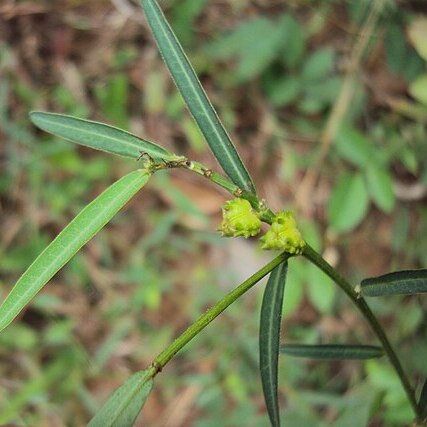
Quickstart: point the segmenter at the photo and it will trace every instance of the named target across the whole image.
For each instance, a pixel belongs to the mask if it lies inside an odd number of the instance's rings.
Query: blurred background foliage
[[[260,193],[274,209],[293,208],[299,213],[305,238],[355,284],[362,278],[396,269],[427,267],[427,4],[421,0],[167,0],[160,2],[254,178]],[[115,387],[137,369],[143,369],[186,326],[227,291],[260,267],[268,258],[253,241],[219,239],[215,231],[225,194],[205,182],[178,172],[160,175],[60,272],[15,323],[0,335],[0,422],[20,425],[83,426]],[[2,0],[0,10],[0,281],[2,298],[33,259],[73,216],[109,184],[137,164],[73,145],[36,130],[28,121],[28,112],[35,109],[66,113],[112,123],[214,167],[214,162],[163,65],[137,2],[126,0]],[[262,293],[261,284],[225,313],[172,362],[158,379],[141,418],[149,426],[268,426],[257,369],[258,316]],[[396,377],[386,361],[324,363],[296,360],[283,356],[279,370],[284,426],[402,426],[411,418],[411,411]],[[357,312],[320,272],[300,260],[292,260],[285,295],[283,339],[288,342],[367,343],[373,336]],[[373,310],[378,313],[417,387],[427,374],[426,300],[418,297],[370,300]]]

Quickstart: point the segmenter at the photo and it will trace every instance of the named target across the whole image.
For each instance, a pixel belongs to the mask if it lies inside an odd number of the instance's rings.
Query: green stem
[[[390,342],[382,327],[366,302],[344,278],[319,254],[307,244],[303,250],[303,256],[318,267],[334,281],[349,297],[366,319],[377,336],[383,347],[388,357],[400,380],[415,414],[418,422],[422,419],[422,415],[417,404],[414,391]]]
[[[160,372],[167,363],[192,339],[202,330],[208,325],[230,305],[275,268],[291,256],[290,254],[283,252],[258,271],[236,288],[229,293],[205,313],[194,323],[186,330],[169,346],[153,360],[152,366],[156,368],[156,372]]]
[[[190,161],[184,157],[183,160],[177,161],[157,163],[154,166],[153,171],[174,168],[183,168],[204,177],[223,188],[235,197],[241,197],[249,201],[251,205],[260,215],[260,219],[265,222],[271,224],[274,214],[266,205],[253,194],[242,190],[238,186],[228,179],[206,167],[206,166],[196,161]]]

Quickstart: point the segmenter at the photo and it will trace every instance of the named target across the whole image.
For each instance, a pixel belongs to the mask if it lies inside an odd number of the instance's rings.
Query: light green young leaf
[[[327,76],[332,72],[335,58],[335,55],[332,49],[325,48],[316,51],[310,56],[307,59],[305,63],[303,68],[301,77],[304,82],[309,82],[314,81],[325,78]]]
[[[175,160],[179,157],[160,146],[152,142],[144,140],[130,133],[109,125],[97,122],[82,119],[60,114],[41,112],[33,112],[29,114],[33,123],[40,128],[52,134],[66,139],[72,142],[110,153],[130,158],[137,159],[142,153],[146,153],[156,160],[164,160],[168,161]]]
[[[367,211],[369,200],[364,180],[362,174],[343,174],[339,179],[331,195],[328,205],[328,216],[331,227],[338,232],[345,232],[349,231],[358,225],[364,217]]]
[[[337,287],[334,286],[330,278],[314,265],[310,264],[303,267],[307,276],[307,284],[308,298],[313,305],[320,313],[325,314],[330,313],[333,307]]]
[[[183,46],[188,46],[197,39],[197,33],[194,32],[194,23],[205,7],[208,0],[200,0],[196,1],[192,0],[182,0],[179,5],[179,7],[173,7],[173,12],[172,25],[175,29],[175,31]]]
[[[73,255],[95,235],[146,183],[151,175],[144,170],[137,170],[123,177],[108,188],[80,212],[36,259],[19,279],[0,307],[0,331],[10,324],[23,308],[52,277],[61,268],[71,259]]]
[[[412,96],[420,102],[426,105],[427,105],[427,73],[420,75],[415,81],[414,81],[410,84],[409,91]]]
[[[290,34],[286,29],[282,21],[274,21],[264,17],[260,17],[248,21],[240,25],[232,32],[215,41],[209,48],[214,57],[223,59],[228,58],[239,58],[234,75],[236,81],[242,83],[258,75],[270,65],[280,54]],[[263,33],[263,37],[258,36]]]
[[[409,26],[408,31],[409,38],[412,44],[418,53],[423,59],[427,61],[427,18],[421,14],[420,16],[412,21]]]
[[[277,107],[283,107],[288,105],[295,101],[300,93],[302,87],[301,82],[299,78],[291,75],[284,78],[276,82],[268,83],[267,89],[269,98],[272,104]]]
[[[379,165],[377,166],[371,166],[366,169],[366,182],[368,191],[377,207],[386,213],[390,213],[393,209],[395,204],[395,196],[393,190],[393,186],[392,179],[389,172],[384,168]]]
[[[152,372],[149,369],[137,372],[130,377],[113,393],[99,411],[89,423],[87,427],[132,427],[146,400],[152,388],[153,384]]]
[[[216,158],[228,176],[242,189],[251,193],[255,193],[255,189],[251,179],[235,148],[207,96],[180,44],[168,23],[156,0],[139,0],[146,14],[148,22],[152,30],[163,58],[192,115],[200,128]]]
[[[285,354],[296,357],[308,358],[326,360],[361,360],[382,357],[383,355],[383,351],[380,347],[368,345],[336,345],[332,344],[326,345],[309,345],[285,344],[280,347],[280,351]]]
[[[264,397],[272,426],[280,427],[280,418],[278,396],[278,364],[280,333],[280,325],[282,316],[283,304],[283,297],[284,293],[287,269],[287,262],[284,262],[274,269],[270,276],[265,289],[261,310],[259,341],[260,353],[260,371]]]
[[[375,149],[370,140],[362,133],[347,123],[342,123],[334,139],[334,146],[340,156],[360,169],[364,169],[369,165],[378,163]]]
[[[417,270],[410,270],[393,272],[381,276],[365,279],[361,283],[361,287],[362,295],[371,297],[375,296],[392,295],[400,294],[403,295],[410,295],[427,292],[427,269],[421,269]]]

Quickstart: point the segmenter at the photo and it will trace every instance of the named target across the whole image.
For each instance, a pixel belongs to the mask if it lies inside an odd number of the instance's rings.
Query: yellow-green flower
[[[222,209],[223,215],[223,221],[218,229],[224,237],[235,237],[242,236],[246,238],[257,235],[260,231],[261,222],[250,204],[247,200],[241,198],[237,198],[226,202]]]
[[[284,250],[290,253],[295,254],[301,253],[305,243],[297,226],[295,218],[292,212],[288,211],[284,211],[277,214],[273,220],[271,226],[265,235],[261,237],[260,241],[262,242],[262,249],[275,249]]]

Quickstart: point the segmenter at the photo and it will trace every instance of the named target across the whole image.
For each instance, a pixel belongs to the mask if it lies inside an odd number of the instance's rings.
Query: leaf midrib
[[[170,153],[163,151],[162,147],[158,146],[151,142],[140,138],[130,133],[115,127],[108,125],[92,121],[88,121],[75,118],[67,118],[67,119],[79,121],[92,124],[99,126],[105,126],[115,131],[123,133],[132,138],[140,141],[145,144],[149,144],[152,148],[159,152],[164,152],[165,156]],[[123,145],[138,149],[143,148],[137,142],[133,143],[130,141],[114,137],[110,135],[96,132],[81,128],[77,130],[79,133],[83,133],[87,135],[97,137],[101,137],[109,140],[113,142],[118,142]],[[43,116],[42,120],[48,123],[48,124],[67,129],[75,130],[75,127],[46,118],[47,116]],[[64,136],[65,139],[73,140],[70,136]],[[79,142],[81,145],[87,145],[83,143]]]

